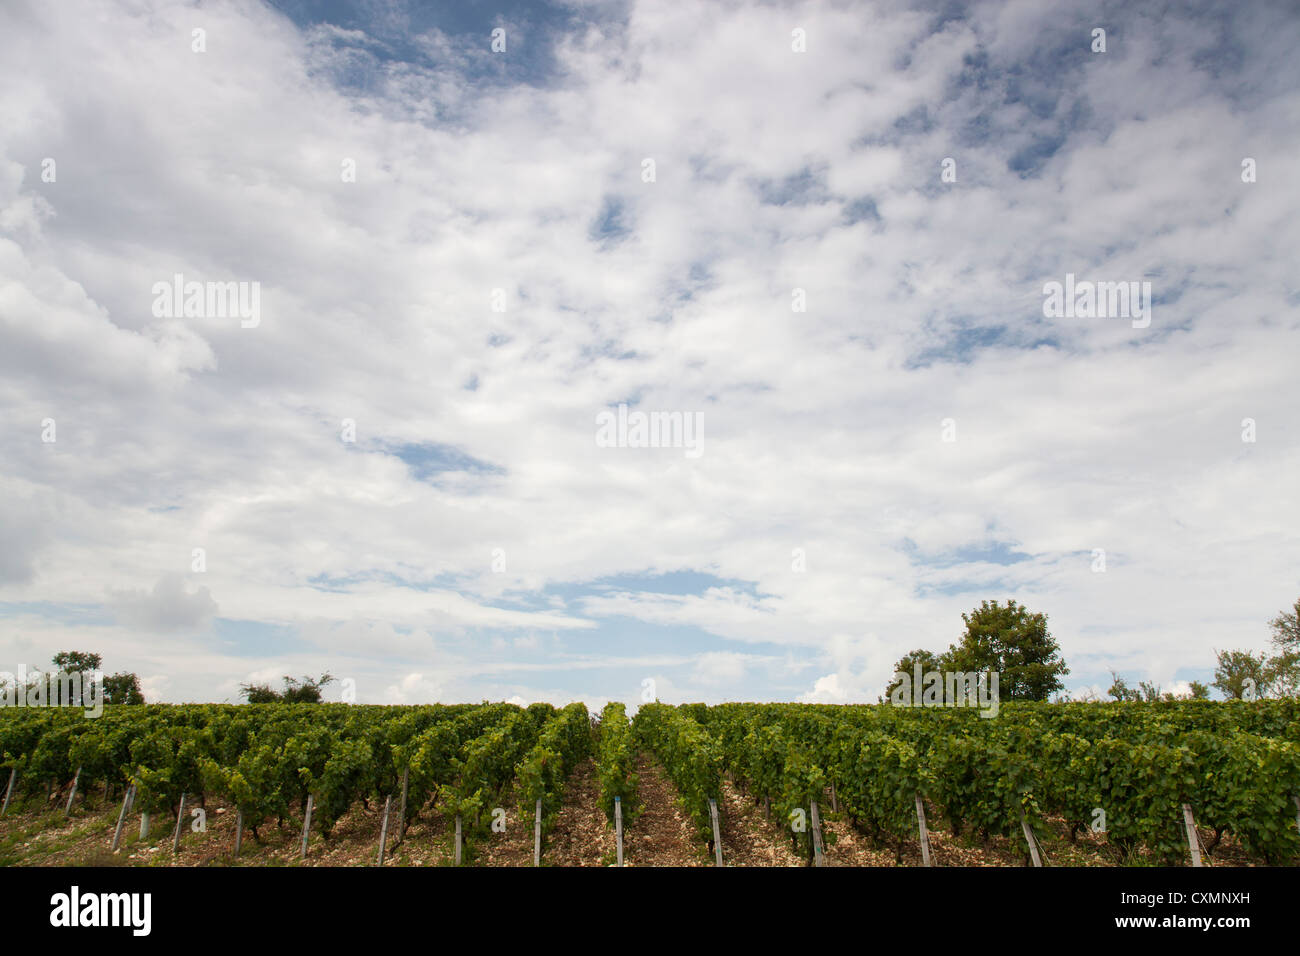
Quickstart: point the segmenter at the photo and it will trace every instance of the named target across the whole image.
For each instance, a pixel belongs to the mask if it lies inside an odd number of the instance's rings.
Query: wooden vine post
[[[1192,808],[1190,804],[1184,803],[1182,809],[1190,852],[1192,867],[1203,867],[1199,842],[1196,832]]]
[[[403,769],[400,804],[399,817],[398,844],[404,839],[407,828],[406,816],[408,791],[409,765]]]
[[[11,798],[16,776],[16,766],[11,769],[2,808],[0,808],[0,816],[3,816],[7,811]]]
[[[1029,825],[1022,808],[1020,815],[1020,820],[1023,832],[1029,847],[1032,863],[1034,867],[1042,867],[1042,862],[1038,846],[1032,829]]]
[[[384,863],[385,852],[389,823],[389,818],[392,796],[386,794],[385,804],[381,827],[377,861],[377,865],[382,867]]]
[[[183,822],[185,814],[187,793],[182,793],[181,795],[179,808],[173,844],[173,855],[179,852]]]
[[[709,798],[709,804],[713,835],[713,839],[715,855],[715,865],[719,866],[723,866],[719,815],[715,798]]]
[[[301,841],[300,858],[305,860],[308,850],[308,842],[314,799],[312,795],[308,794],[306,802],[303,828]]]
[[[111,848],[111,852],[116,853],[119,847],[123,825],[133,800],[134,792],[134,782],[127,787],[124,794],[123,801],[116,827]]]
[[[932,867],[931,852],[923,801],[919,791],[915,791],[915,802],[923,864],[924,867]]]
[[[819,809],[817,802],[812,800],[810,807],[810,811],[814,857],[814,865],[820,867],[824,865],[824,852]]]
[[[535,812],[534,855],[534,866],[539,868],[541,861],[542,825],[542,801],[539,797],[536,802]]]
[[[65,809],[65,819],[70,817],[71,809],[79,787],[79,781],[82,770],[82,766],[78,766],[74,776],[74,780]]]
[[[621,867],[624,865],[623,860],[623,828],[621,798],[620,796],[615,796],[614,800],[616,839],[617,866]],[[1300,811],[1298,811],[1298,820],[1300,820]]]

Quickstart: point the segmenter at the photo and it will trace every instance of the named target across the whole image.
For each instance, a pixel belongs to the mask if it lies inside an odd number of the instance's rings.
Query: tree
[[[248,703],[254,704],[278,702],[282,699],[281,694],[266,684],[249,684],[240,685],[240,691],[246,698]]]
[[[298,703],[319,703],[322,698],[321,689],[336,679],[332,675],[325,673],[318,678],[305,677],[300,681],[287,675],[283,679],[285,687],[283,691],[276,691],[267,684],[240,684],[240,690],[249,703],[270,703],[275,702]]]
[[[138,676],[133,673],[120,672],[103,678],[103,704],[144,704],[145,700],[140,689]],[[60,673],[83,673],[102,670],[102,656],[96,653],[76,651],[61,651],[52,656],[52,662]]]
[[[104,678],[104,704],[144,704],[145,700],[140,688],[138,676],[132,673],[120,672]]]
[[[1300,696],[1300,652],[1288,651],[1267,658],[1263,670],[1264,685],[1268,687],[1271,693],[1281,697],[1293,697]]]
[[[1189,683],[1189,695],[1192,700],[1209,700],[1209,688],[1204,683],[1194,680]]]
[[[1300,649],[1300,598],[1291,610],[1283,612],[1270,623],[1273,633],[1272,641],[1280,650],[1293,649]]]
[[[102,656],[94,653],[75,651],[65,651],[56,653],[51,660],[59,672],[67,673],[95,671],[101,669],[102,663]]]
[[[922,676],[929,672],[945,670],[946,655],[934,653],[924,649],[915,649],[904,655],[895,665],[894,674],[903,673],[912,677],[915,665],[919,664]],[[890,682],[887,687],[884,700],[888,700],[890,695],[898,684],[891,675]],[[919,693],[919,688],[914,688],[915,693]]]
[[[1158,701],[1162,699],[1161,686],[1152,682],[1144,681],[1140,681],[1138,691],[1142,700],[1149,702]]]
[[[999,675],[1000,699],[1005,700],[1048,700],[1053,692],[1065,689],[1060,677],[1069,673],[1069,669],[1059,655],[1059,646],[1048,630],[1046,615],[1032,612],[1009,598],[1004,606],[987,600],[971,613],[962,615],[967,629],[960,645],[951,646],[946,656],[946,665],[956,671],[996,671]]]
[[[1265,663],[1264,676],[1272,691],[1280,696],[1300,696],[1300,600],[1297,600],[1292,610],[1283,612],[1270,622],[1272,633],[1271,642],[1274,653]]]
[[[1211,685],[1219,690],[1229,699],[1256,699],[1265,695],[1268,687],[1265,671],[1267,657],[1262,652],[1257,656],[1246,650],[1216,652],[1217,663],[1214,680]]]
[[[319,679],[313,679],[309,676],[305,676],[301,682],[289,677],[284,677],[285,689],[282,697],[285,702],[300,702],[319,703],[322,699],[321,688],[334,681],[334,676],[324,672]]]
[[[1136,701],[1141,700],[1141,691],[1128,687],[1125,679],[1112,670],[1111,674],[1114,681],[1108,691],[1109,696],[1118,701]]]

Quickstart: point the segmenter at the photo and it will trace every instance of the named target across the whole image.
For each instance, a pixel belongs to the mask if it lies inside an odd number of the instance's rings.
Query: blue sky
[[[1300,238],[1300,188],[1291,172],[1300,144],[1300,18],[1289,4],[875,3],[871,4],[246,2],[213,6],[148,0],[120,5],[6,3],[0,33],[0,660],[35,666],[63,648],[100,651],[109,670],[135,670],[152,700],[235,700],[240,682],[327,671],[355,682],[360,701],[641,699],[874,701],[905,651],[947,648],[981,600],[1013,597],[1049,617],[1079,695],[1106,689],[1112,670],[1176,690],[1209,677],[1216,648],[1266,648],[1269,620],[1299,596],[1300,386],[1294,373],[1300,302],[1292,252]],[[1044,283],[1079,280],[1151,283],[1149,325],[1118,316],[1047,318]],[[155,314],[152,287],[179,274],[198,282],[258,284],[259,319]],[[597,417],[620,406],[700,423],[700,452],[600,442]]]

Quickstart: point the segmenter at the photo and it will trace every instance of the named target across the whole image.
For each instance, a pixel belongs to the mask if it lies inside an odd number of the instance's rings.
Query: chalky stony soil
[[[279,826],[273,819],[260,825],[257,838],[246,828],[241,857],[233,857],[235,814],[232,807],[209,799],[206,808],[206,832],[193,832],[187,819],[178,855],[171,851],[176,819],[155,816],[146,839],[139,838],[140,815],[133,812],[125,823],[119,852],[109,851],[121,801],[98,792],[79,794],[70,819],[64,819],[65,792],[17,799],[0,822],[0,866],[196,866],[219,865],[304,866],[375,866],[383,806],[357,804],[339,820],[328,838],[313,830],[306,860],[300,858],[301,820],[299,812]],[[714,858],[695,831],[663,766],[643,752],[637,760],[641,809],[624,827],[625,866],[713,866]],[[596,768],[590,759],[578,766],[570,777],[554,827],[546,834],[542,859],[545,866],[615,866],[615,833],[600,807]],[[796,853],[787,827],[733,781],[725,779],[719,797],[724,866],[806,866],[809,862]],[[834,809],[828,793],[821,807],[827,866],[887,867],[901,865],[922,866],[919,835],[894,843],[877,842]],[[1022,841],[1004,837],[953,836],[936,808],[927,804],[932,861],[937,867],[1026,866],[1029,858]],[[395,807],[385,866],[451,866],[454,859],[454,821],[434,806],[425,806],[399,842]],[[492,832],[468,849],[463,863],[474,866],[532,866],[534,830],[522,819],[513,787],[496,802],[507,812],[505,833]],[[1041,844],[1045,866],[1117,866],[1121,861],[1100,835],[1083,830],[1072,843],[1063,821],[1048,820]],[[1228,836],[1204,859],[1207,866],[1251,866],[1239,845]],[[1212,842],[1213,833],[1198,831],[1203,849]]]

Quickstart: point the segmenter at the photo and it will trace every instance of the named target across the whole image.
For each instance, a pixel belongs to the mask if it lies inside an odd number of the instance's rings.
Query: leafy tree
[[[1209,688],[1204,683],[1194,680],[1189,683],[1189,698],[1195,700],[1205,700],[1209,699]]]
[[[1300,696],[1300,652],[1289,651],[1267,658],[1263,669],[1264,683],[1273,695],[1286,697]]]
[[[67,673],[100,670],[102,665],[102,656],[94,653],[75,651],[65,651],[56,653],[51,659],[58,671]]]
[[[288,676],[283,677],[284,691],[276,691],[267,684],[242,684],[240,690],[249,703],[272,703],[276,702],[295,703],[320,703],[322,699],[321,689],[336,679],[332,675],[325,673],[318,678],[306,676],[300,681]]]
[[[946,665],[954,671],[992,671],[999,672],[1000,699],[1005,700],[1048,700],[1053,692],[1065,689],[1060,677],[1069,673],[1069,669],[1059,655],[1059,646],[1048,630],[1046,615],[1032,612],[1009,598],[1004,606],[987,600],[970,614],[962,614],[967,629],[961,643],[951,646],[945,658]]]
[[[133,673],[120,672],[103,678],[104,704],[144,704],[145,700],[140,689],[138,676]],[[52,656],[52,662],[60,673],[83,673],[102,670],[102,656],[96,653],[76,651],[61,651]]]
[[[140,688],[138,676],[132,673],[121,672],[104,678],[104,703],[109,704],[144,704],[145,700]]]
[[[1257,656],[1246,650],[1216,651],[1217,664],[1212,686],[1220,690],[1227,699],[1246,699],[1262,697],[1267,692],[1266,657],[1262,652]]]
[[[1273,642],[1281,649],[1300,649],[1300,598],[1291,610],[1283,612],[1270,623],[1273,632]]]
[[[1138,690],[1142,700],[1149,702],[1158,701],[1162,699],[1162,695],[1160,686],[1152,682],[1144,681],[1140,681]]]
[[[1111,674],[1114,681],[1108,691],[1109,696],[1118,701],[1137,701],[1141,699],[1141,692],[1128,686],[1125,679],[1112,670]]]
[[[282,700],[280,692],[276,691],[268,684],[249,684],[240,685],[241,694],[245,697],[248,703],[272,703]]]
[[[305,676],[301,682],[289,677],[284,677],[285,689],[281,698],[286,702],[320,703],[322,699],[321,689],[334,681],[335,677],[325,672],[319,679],[313,679],[309,676]]]
[[[915,649],[904,655],[896,664],[894,668],[894,673],[904,673],[910,676],[914,674],[914,665],[920,663],[920,670],[922,675],[932,671],[941,671],[945,670],[946,655],[934,653],[924,649]],[[883,699],[887,700],[897,684],[891,674],[891,679]],[[915,687],[913,691],[920,692]]]
[[[1271,641],[1274,653],[1266,662],[1264,676],[1275,694],[1292,697],[1300,696],[1300,600],[1297,600],[1292,610],[1283,612],[1270,622],[1272,633]]]

